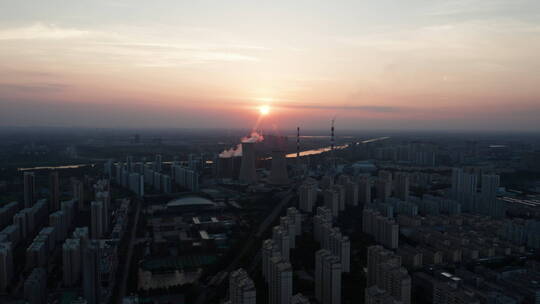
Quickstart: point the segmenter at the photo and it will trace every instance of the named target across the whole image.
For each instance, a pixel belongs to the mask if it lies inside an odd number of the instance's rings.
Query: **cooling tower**
[[[255,158],[254,143],[250,143],[244,142],[242,145],[242,155],[240,171],[239,180],[243,182],[251,184],[257,182],[257,178],[255,166]]]
[[[285,151],[272,151],[272,164],[270,178],[270,183],[276,185],[285,185],[289,183],[288,174],[287,172]]]
[[[216,165],[216,177],[220,178],[233,179],[238,179],[241,163],[241,157],[237,156],[233,156],[229,157],[218,157]]]
[[[231,157],[218,157],[217,160],[217,177],[220,178],[232,178],[233,176],[233,158]]]

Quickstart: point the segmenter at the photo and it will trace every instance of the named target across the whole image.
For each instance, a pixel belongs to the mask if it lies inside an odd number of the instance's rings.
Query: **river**
[[[41,166],[25,168],[18,168],[18,171],[50,170],[75,169],[91,166],[89,167],[93,167],[97,164],[93,163],[86,164],[63,165],[55,166]],[[321,148],[302,151],[300,153],[301,158],[304,156],[315,155],[330,151],[331,150],[331,146]],[[364,140],[355,144],[365,144],[385,140],[391,137],[380,137]],[[350,144],[346,144],[342,145],[338,145],[333,148],[339,150],[344,149],[350,146]],[[298,153],[290,153],[285,156],[288,158],[295,158]],[[172,162],[162,162],[165,164],[169,164]]]

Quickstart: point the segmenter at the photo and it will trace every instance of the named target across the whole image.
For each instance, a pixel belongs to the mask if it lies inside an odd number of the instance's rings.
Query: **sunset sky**
[[[38,1],[16,1],[0,0],[0,126],[166,127],[249,128],[259,117],[258,106],[270,105],[270,113],[263,118],[262,127],[288,129],[299,125],[305,128],[323,128],[336,116],[336,126],[347,129],[516,130],[534,131],[540,129],[540,0],[421,0],[333,1],[323,0],[287,1],[150,1],[146,0]]]

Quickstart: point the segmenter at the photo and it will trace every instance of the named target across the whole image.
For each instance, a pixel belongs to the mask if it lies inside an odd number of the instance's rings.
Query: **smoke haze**
[[[241,143],[253,143],[262,142],[264,139],[263,135],[257,132],[253,131],[249,137],[243,137],[240,144],[237,144],[237,146],[233,148],[226,150],[225,150],[219,154],[220,159],[221,158],[225,158],[236,157],[242,156],[242,147]]]

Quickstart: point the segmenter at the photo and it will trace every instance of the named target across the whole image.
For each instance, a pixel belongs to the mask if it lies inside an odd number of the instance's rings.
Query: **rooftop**
[[[167,203],[167,207],[172,207],[191,206],[195,205],[202,206],[215,206],[216,204],[210,200],[199,196],[186,196],[188,197],[184,197],[172,200],[171,201]]]

